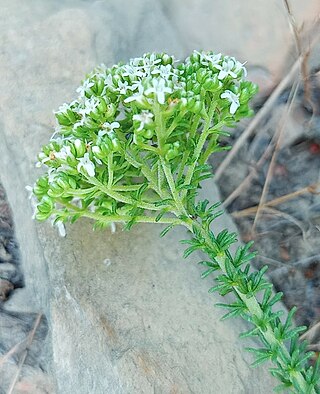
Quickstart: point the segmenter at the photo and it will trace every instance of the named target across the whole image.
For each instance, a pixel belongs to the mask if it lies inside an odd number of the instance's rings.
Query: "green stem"
[[[179,166],[178,172],[176,178],[178,182],[181,178],[184,172],[187,160],[188,160],[190,153],[188,150],[185,150],[182,157],[181,162]]]
[[[248,313],[251,317],[255,316],[260,319],[263,317],[264,313],[259,302],[254,295],[249,298],[238,289],[237,286],[233,286],[233,290],[240,298],[246,306]],[[264,332],[258,327],[261,334],[266,342],[270,345],[281,349],[282,352],[290,361],[291,357],[284,342],[277,339],[271,325],[267,324],[266,330]],[[202,226],[198,221],[190,219],[184,219],[185,226],[189,229],[192,228],[191,232],[194,232],[195,228],[205,241],[205,247],[209,250],[214,250],[214,245],[208,234],[207,229]],[[291,381],[296,383],[294,385],[299,387],[299,393],[306,393],[307,391],[308,385],[302,373],[296,371],[292,371],[291,376]],[[215,260],[224,274],[227,274],[225,265],[226,255],[225,253],[215,257]],[[277,361],[285,370],[288,365],[279,357],[277,357]],[[316,394],[315,389],[311,389],[310,394]]]
[[[217,142],[217,137],[216,135],[212,135],[209,142],[207,147],[205,151],[201,156],[199,160],[199,164],[201,165],[207,162],[208,159],[212,152],[212,149]]]
[[[175,182],[171,172],[170,168],[165,162],[163,158],[161,158],[161,164],[167,181],[173,198],[176,204],[176,207],[178,211],[182,215],[187,216],[187,214],[182,202],[182,201],[179,196],[179,193],[177,192]]]
[[[113,153],[111,152],[108,156],[108,184],[107,184],[109,189],[113,188],[112,187],[113,181]]]
[[[85,211],[83,209],[76,206],[70,203],[61,200],[57,200],[58,204],[65,206],[69,210],[68,214],[81,214],[81,216],[89,218],[107,223],[123,223],[128,222],[133,219],[131,215],[125,215],[113,214],[108,216],[93,212]],[[136,216],[134,221],[141,223],[157,223],[166,224],[183,225],[183,221],[174,217],[168,217],[156,218],[156,216]],[[51,213],[53,214],[58,214],[62,213],[58,210]]]
[[[152,204],[145,202],[142,201],[138,202],[131,198],[113,190],[114,189],[110,189],[93,177],[87,177],[88,181],[89,182],[94,185],[98,187],[100,191],[104,192],[106,194],[110,197],[116,200],[130,205],[140,207],[138,208],[146,209],[154,211],[159,211],[159,208]]]
[[[196,147],[192,158],[192,163],[188,168],[185,180],[185,185],[189,185],[190,183],[196,167],[198,163],[199,157],[209,134],[208,130],[209,130],[210,125],[213,114],[214,111],[216,107],[216,103],[213,101],[209,109],[208,114],[203,131],[202,131]],[[182,193],[182,200],[187,196],[188,190],[183,190]]]

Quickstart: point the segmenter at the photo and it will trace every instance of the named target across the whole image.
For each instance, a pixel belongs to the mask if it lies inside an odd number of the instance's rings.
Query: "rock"
[[[283,3],[276,0],[263,0],[259,1],[251,0],[244,2],[230,2],[222,0],[174,0],[170,1],[162,0],[163,7],[169,19],[175,27],[184,45],[184,51],[189,52],[196,48],[226,53],[248,62],[248,65],[256,65],[265,67],[277,78],[282,78],[282,72],[285,67],[288,58],[292,59],[296,56],[292,49],[296,47],[290,27],[287,14]],[[313,21],[320,10],[320,3],[316,0],[304,2],[297,0],[290,1],[293,14],[299,27],[303,24],[306,30]]]
[[[0,278],[0,303],[6,300],[14,288],[13,284],[9,281],[5,279]]]
[[[131,232],[123,232],[119,227],[114,235],[107,230],[92,232],[92,222],[82,220],[67,229],[67,237],[62,240],[48,223],[40,224],[31,220],[32,212],[25,188],[26,184],[32,184],[39,174],[34,167],[37,152],[52,134],[53,117],[52,110],[75,96],[74,92],[79,82],[93,66],[102,62],[110,65],[115,61],[137,55],[149,50],[166,50],[180,55],[189,44],[187,35],[178,41],[176,32],[162,11],[159,3],[137,0],[133,7],[129,1],[83,2],[32,1],[32,5],[13,0],[4,9],[1,30],[2,53],[0,71],[7,76],[3,82],[3,91],[11,93],[0,97],[1,129],[0,166],[9,170],[0,175],[12,206],[17,238],[21,247],[21,259],[25,268],[25,288],[18,292],[20,307],[45,312],[50,328],[47,345],[42,356],[42,367],[53,375],[57,393],[71,394],[138,393],[209,393],[213,390],[218,393],[268,393],[275,384],[266,368],[252,369],[248,366],[251,358],[244,353],[243,344],[238,338],[240,332],[247,329],[242,321],[220,322],[221,311],[212,307],[219,299],[206,293],[212,282],[199,279],[200,269],[193,262],[202,257],[194,255],[187,264],[181,258],[183,249],[178,241],[188,236],[182,229],[177,229],[164,239],[159,239],[160,226],[143,225],[134,227]],[[213,202],[219,198],[214,185],[209,182],[203,191]],[[28,384],[22,378],[18,383],[21,391]],[[29,392],[37,392],[31,384]]]

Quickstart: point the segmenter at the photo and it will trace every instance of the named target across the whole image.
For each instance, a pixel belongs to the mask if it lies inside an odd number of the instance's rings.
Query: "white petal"
[[[55,224],[58,229],[59,235],[62,237],[66,237],[66,230],[64,225],[61,221],[57,221]]]
[[[233,101],[232,102],[230,108],[230,112],[232,115],[235,114],[235,113],[237,110],[239,106],[239,104]]]
[[[160,104],[164,104],[165,102],[165,97],[164,92],[158,92],[157,97],[158,101]]]
[[[221,70],[218,75],[218,79],[224,79],[228,74],[226,71],[222,70]]]
[[[95,168],[94,164],[90,161],[91,162],[86,163],[86,165],[84,166],[90,177],[94,177],[95,175]]]

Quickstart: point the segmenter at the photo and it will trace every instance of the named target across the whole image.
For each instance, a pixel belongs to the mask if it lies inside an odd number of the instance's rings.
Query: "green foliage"
[[[253,115],[248,103],[258,88],[245,79],[246,71],[243,65],[234,58],[215,53],[194,51],[185,61],[179,62],[167,54],[145,54],[141,58],[131,59],[128,64],[119,64],[109,68],[101,65],[88,75],[78,90],[79,97],[68,104],[62,105],[56,113],[57,127],[49,143],[43,147],[38,157],[38,166],[45,166],[46,172],[34,183],[33,194],[36,200],[36,219],[41,220],[51,219],[58,225],[68,221],[73,222],[84,216],[93,219],[95,228],[104,228],[120,221],[127,230],[139,222],[166,224],[160,235],[165,235],[178,224],[183,225],[193,234],[193,238],[181,242],[187,245],[184,258],[199,250],[209,257],[199,263],[205,267],[202,278],[207,278],[214,273],[216,284],[208,291],[217,292],[222,296],[232,292],[236,300],[229,304],[221,303],[217,305],[228,310],[222,319],[240,316],[252,327],[240,337],[258,337],[264,347],[247,349],[255,356],[254,366],[267,361],[275,365],[269,371],[282,382],[277,390],[288,389],[297,393],[319,393],[319,362],[315,368],[307,366],[311,355],[297,339],[305,327],[294,327],[292,321],[294,310],[289,313],[285,322],[281,320],[282,312],[272,310],[281,299],[280,293],[274,295],[265,276],[267,266],[257,271],[251,269],[250,262],[256,255],[250,251],[251,243],[239,246],[233,254],[230,249],[237,241],[237,234],[224,230],[216,235],[211,229],[211,223],[223,213],[218,202],[210,206],[208,199],[200,202],[197,196],[202,181],[212,176],[212,171],[207,161],[212,153],[227,149],[220,144],[221,137],[230,134],[224,129],[232,127],[242,118]]]

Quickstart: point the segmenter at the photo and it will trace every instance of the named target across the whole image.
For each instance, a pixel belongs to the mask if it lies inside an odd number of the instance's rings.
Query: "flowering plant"
[[[235,254],[230,253],[230,245],[236,242],[236,235],[225,230],[216,235],[210,228],[211,222],[221,214],[218,203],[210,205],[208,200],[198,201],[197,192],[202,180],[212,176],[207,160],[211,154],[228,148],[220,146],[220,137],[229,133],[223,129],[233,127],[241,118],[253,115],[248,104],[257,87],[246,79],[245,66],[233,58],[210,52],[195,52],[183,62],[176,62],[173,56],[152,53],[109,68],[101,66],[90,73],[77,90],[79,97],[70,103],[62,105],[56,113],[57,127],[49,143],[41,148],[38,165],[46,168],[45,174],[38,179],[33,188],[33,193],[37,200],[35,217],[41,221],[51,218],[64,234],[63,223],[85,217],[93,219],[96,227],[114,226],[117,222],[124,223],[127,230],[139,222],[166,224],[162,236],[176,225],[183,225],[193,234],[193,238],[182,242],[188,244],[184,257],[199,249],[208,254],[208,260],[199,262],[206,268],[201,277],[206,277],[217,271],[216,284],[209,291],[222,294],[234,293],[234,303],[218,305],[229,310],[223,319],[240,315],[252,325],[241,337],[259,337],[264,347],[250,350],[255,356],[254,366],[269,360],[275,365],[269,371],[281,381],[279,390],[288,388],[297,393],[318,393],[318,367],[308,367],[307,363],[312,353],[306,353],[304,344],[298,342],[298,336],[305,328],[292,326],[293,309],[283,323],[280,319],[281,313],[273,311],[273,306],[282,298],[280,293],[274,295],[264,276],[266,267],[258,271],[251,270],[249,262],[255,255],[249,251],[251,244],[239,246]]]

